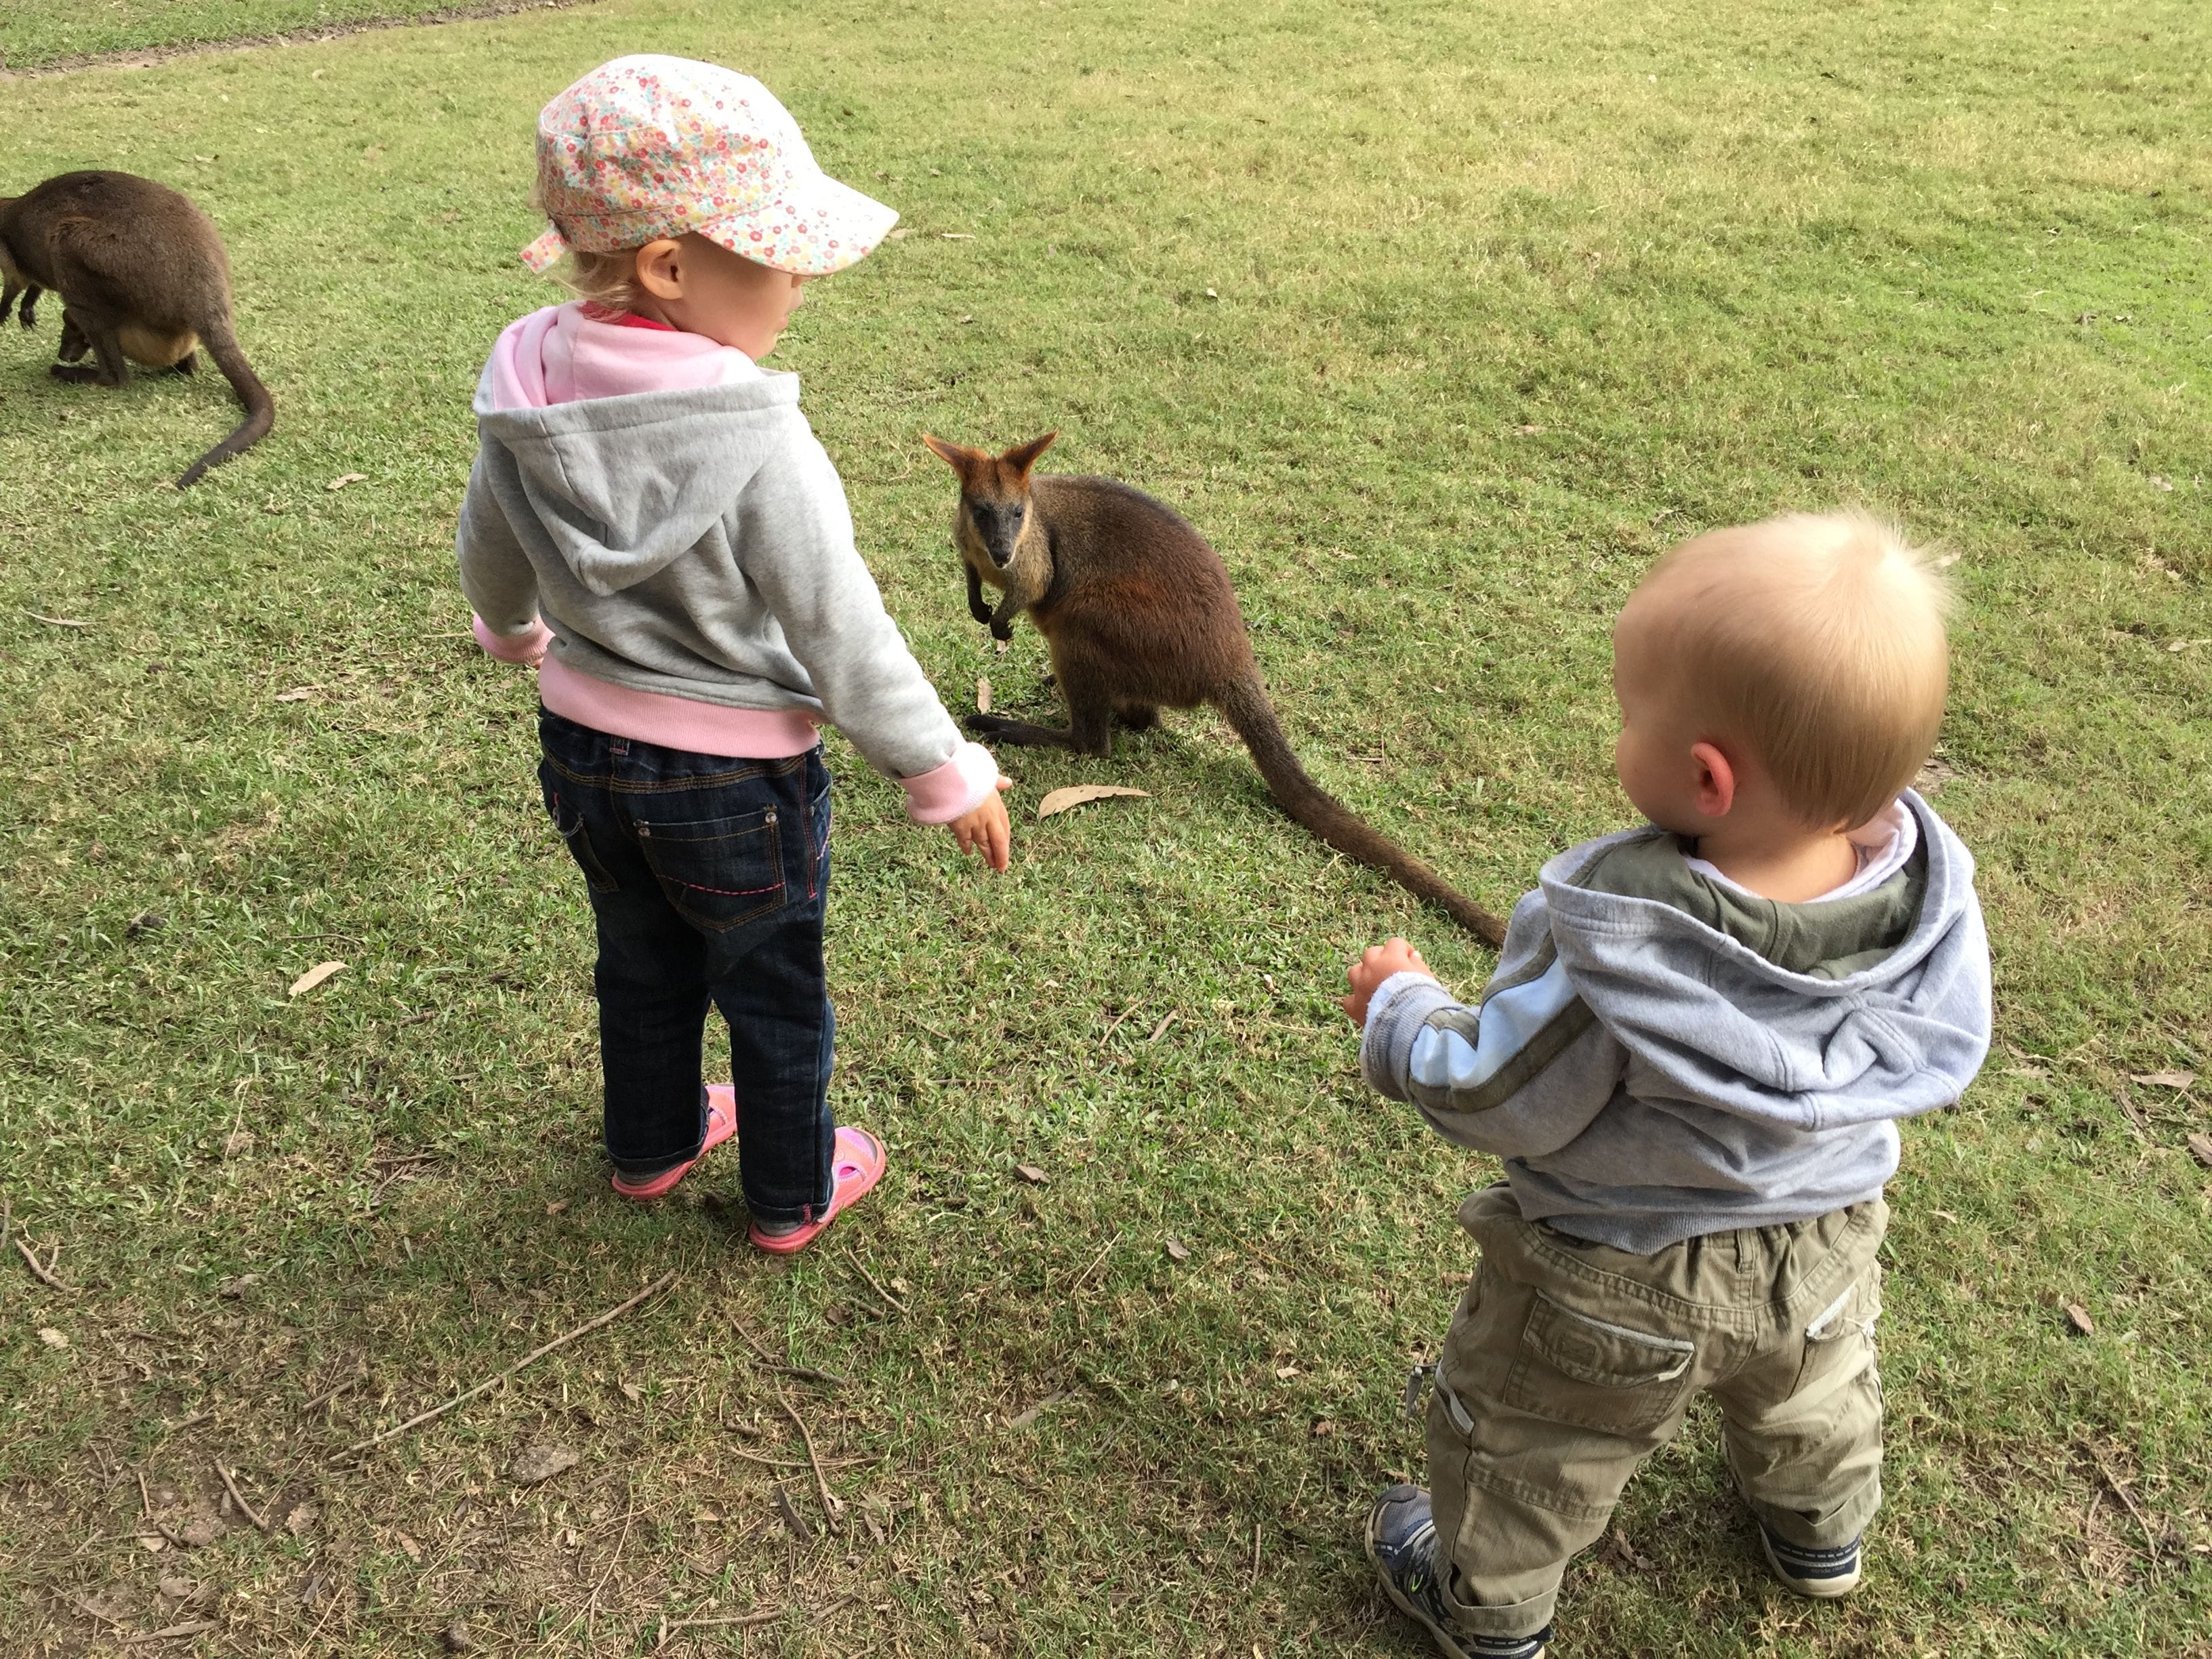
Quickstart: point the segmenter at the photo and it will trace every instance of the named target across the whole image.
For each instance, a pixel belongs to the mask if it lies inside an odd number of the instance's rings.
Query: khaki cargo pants
[[[1481,1263],[1447,1334],[1426,1424],[1434,1520],[1456,1572],[1441,1574],[1446,1601],[1469,1634],[1519,1638],[1547,1626],[1568,1559],[1601,1536],[1624,1486],[1641,1461],[1674,1436],[1696,1390],[1711,1390],[1724,1415],[1727,1462],[1749,1507],[1785,1541],[1811,1548],[1840,1546],[1856,1537],[1880,1505],[1881,1400],[1874,1337],[1887,1207],[1879,1198],[1805,1223],[1701,1236],[1641,1257],[1524,1221],[1509,1188],[1500,1185],[1472,1194],[1459,1214],[1481,1246]]]

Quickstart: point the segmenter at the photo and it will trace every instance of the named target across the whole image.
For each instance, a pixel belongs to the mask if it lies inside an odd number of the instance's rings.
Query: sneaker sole
[[[1774,1577],[1785,1588],[1804,1598],[1818,1600],[1840,1599],[1856,1591],[1861,1581],[1862,1569],[1856,1565],[1849,1574],[1819,1579],[1801,1578],[1785,1570],[1762,1527],[1761,1531],[1762,1547]]]
[[[1378,1555],[1374,1529],[1376,1522],[1370,1513],[1364,1534],[1364,1550],[1389,1599],[1398,1609],[1425,1630],[1438,1650],[1452,1659],[1477,1659],[1477,1656],[1459,1644],[1452,1633],[1438,1626],[1424,1611],[1402,1594]],[[1544,1659],[1547,1648],[1539,1647],[1529,1659]]]

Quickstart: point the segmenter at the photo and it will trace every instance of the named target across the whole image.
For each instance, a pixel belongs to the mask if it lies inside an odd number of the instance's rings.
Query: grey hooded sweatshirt
[[[1553,859],[1514,911],[1499,966],[1478,1009],[1462,1006],[1427,975],[1398,974],[1376,989],[1360,1053],[1364,1077],[1382,1094],[1412,1103],[1448,1139],[1500,1157],[1522,1214],[1571,1234],[1643,1255],[1698,1234],[1802,1221],[1878,1195],[1899,1158],[1895,1120],[1954,1103],[1980,1066],[1990,1040],[1991,992],[1987,942],[1965,846],[1914,793],[1900,798],[1918,823],[1918,847],[1897,874],[1861,896],[1789,905],[1752,896],[1692,870],[1676,837],[1649,826],[1586,842]]]
[[[474,407],[483,441],[463,505],[457,542],[463,590],[494,637],[521,636],[541,613],[552,630],[546,665],[615,686],[738,710],[799,714],[836,725],[878,771],[905,781],[933,773],[968,747],[909,651],[854,546],[852,522],[836,471],[799,410],[798,377],[766,372],[731,383],[539,404],[514,392],[518,352],[532,372],[524,322],[507,332],[481,380]]]

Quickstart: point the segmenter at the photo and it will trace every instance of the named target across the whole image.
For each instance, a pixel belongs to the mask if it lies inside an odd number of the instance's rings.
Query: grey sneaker
[[[1365,1532],[1365,1548],[1392,1602],[1426,1629],[1436,1646],[1451,1659],[1543,1659],[1551,1634],[1549,1625],[1533,1636],[1516,1638],[1476,1636],[1460,1631],[1452,1623],[1443,1597],[1437,1553],[1437,1537],[1428,1492],[1402,1483],[1381,1494],[1370,1512]]]
[[[1784,1586],[1801,1595],[1815,1599],[1833,1599],[1847,1595],[1857,1588],[1861,1578],[1862,1539],[1855,1538],[1846,1545],[1826,1548],[1799,1547],[1780,1538],[1761,1522],[1760,1533],[1765,1553],[1773,1575]]]

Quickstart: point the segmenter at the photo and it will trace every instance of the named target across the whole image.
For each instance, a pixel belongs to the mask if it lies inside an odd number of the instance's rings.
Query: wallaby
[[[274,402],[242,355],[233,327],[231,277],[224,245],[214,224],[185,196],[150,179],[118,172],[82,171],[55,176],[17,198],[0,198],[0,319],[22,293],[21,321],[33,327],[34,303],[45,289],[59,294],[64,308],[59,358],[50,372],[59,380],[118,387],[128,382],[130,360],[153,368],[190,374],[203,344],[247,411],[245,421],[176,480],[179,489],[193,484],[211,467],[251,447],[272,428]],[[89,351],[97,368],[78,362]]]
[[[1000,641],[1010,638],[1012,620],[1026,610],[1044,637],[1073,726],[1064,730],[977,713],[966,722],[978,735],[1018,745],[1058,746],[1102,757],[1110,753],[1114,720],[1139,731],[1158,724],[1160,708],[1213,705],[1245,742],[1271,793],[1290,816],[1341,853],[1382,871],[1495,947],[1503,944],[1503,923],[1368,825],[1310,779],[1287,744],[1265,689],[1224,563],[1199,532],[1166,505],[1129,486],[1105,477],[1031,474],[1056,431],[995,455],[925,435],[924,442],[960,476],[953,540],[963,562],[970,612]],[[1001,593],[995,607],[985,599],[986,583]]]

